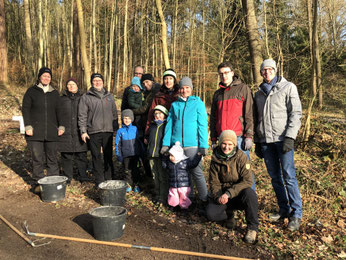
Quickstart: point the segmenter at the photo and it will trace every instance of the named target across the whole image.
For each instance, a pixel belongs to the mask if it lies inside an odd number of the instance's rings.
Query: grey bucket
[[[90,210],[89,213],[92,217],[93,232],[95,239],[100,240],[107,241],[111,241],[119,238],[123,235],[123,231],[125,227],[126,218],[127,212],[126,208],[119,206],[103,206]]]
[[[108,206],[124,206],[125,202],[125,199],[127,184],[128,183],[122,180],[109,180],[99,184],[98,188],[99,188],[100,199],[101,205]]]
[[[66,188],[66,183],[68,179],[67,177],[63,176],[49,176],[39,179],[38,181],[39,186],[40,184],[41,192],[41,199],[45,202],[55,202],[61,200],[65,198]]]

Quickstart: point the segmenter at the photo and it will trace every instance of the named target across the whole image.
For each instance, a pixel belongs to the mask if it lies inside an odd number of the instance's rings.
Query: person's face
[[[174,77],[172,76],[165,76],[164,81],[164,85],[165,85],[167,89],[172,89],[174,85]]]
[[[231,151],[234,149],[235,145],[232,143],[234,142],[228,141],[223,141],[225,142],[221,143],[221,149],[224,154],[228,154],[232,152]]]
[[[140,78],[140,80],[142,76],[144,72],[144,71],[142,67],[136,67],[134,71],[134,76],[136,76]]]
[[[99,92],[103,87],[103,80],[101,78],[97,77],[93,79],[92,82],[93,87],[95,87]]]
[[[169,156],[170,161],[174,163],[175,162],[175,158],[171,153]]]
[[[40,81],[42,85],[49,85],[49,84],[51,81],[51,75],[47,72],[43,73],[40,77]]]
[[[271,67],[264,67],[262,71],[262,76],[265,82],[270,83],[272,81],[276,74],[274,69]]]
[[[224,68],[220,68],[218,74],[219,72],[220,81],[226,86],[230,85],[232,83],[233,79],[234,73],[231,69],[230,67],[222,67]]]
[[[77,93],[78,89],[78,88],[77,84],[73,81],[69,81],[67,85],[67,88],[69,92],[73,93]]]
[[[187,86],[182,86],[184,87],[180,88],[180,93],[182,97],[186,98],[192,95],[192,91],[191,87]]]
[[[124,125],[129,126],[131,123],[132,122],[130,117],[123,117],[123,121]]]
[[[147,91],[150,91],[151,90],[153,85],[153,81],[149,80],[144,80],[143,83]]]
[[[165,114],[158,110],[155,110],[154,115],[155,120],[162,120],[160,121],[164,120],[165,116]]]
[[[140,90],[139,86],[136,85],[132,85],[132,89],[136,92],[139,92]]]

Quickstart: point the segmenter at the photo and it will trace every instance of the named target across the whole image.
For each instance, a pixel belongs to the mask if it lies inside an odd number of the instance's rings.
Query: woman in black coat
[[[59,175],[59,171],[57,155],[57,146],[58,136],[61,136],[65,131],[62,112],[60,108],[60,97],[58,91],[53,88],[50,84],[51,83],[52,73],[50,69],[45,67],[43,67],[39,70],[37,83],[26,91],[23,100],[22,107],[22,111],[25,127],[25,137],[29,148],[31,152],[33,169],[32,176],[36,185],[38,180],[44,177],[44,169],[47,165],[47,176]]]
[[[77,166],[78,172],[78,176],[80,181],[89,181],[89,179],[86,172],[88,163],[87,158],[87,144],[83,142],[80,136],[78,125],[77,123],[78,121],[77,114],[78,116],[78,107],[81,95],[79,91],[77,81],[71,78],[66,83],[66,89],[62,93],[61,101],[61,105],[65,120],[65,133],[59,137],[59,141],[58,149],[61,153],[61,163],[65,176],[69,178],[69,183],[73,177],[73,161],[75,161]]]

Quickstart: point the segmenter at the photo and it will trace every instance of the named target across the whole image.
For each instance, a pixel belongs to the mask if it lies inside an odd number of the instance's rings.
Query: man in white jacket
[[[255,95],[255,132],[256,154],[264,159],[269,174],[272,180],[272,184],[275,192],[280,210],[278,214],[271,215],[270,218],[274,220],[289,218],[288,229],[292,231],[298,230],[300,226],[302,215],[302,201],[296,177],[294,162],[294,142],[301,124],[300,120],[302,113],[301,103],[296,85],[277,75],[276,61],[269,59],[263,61],[260,70],[264,80]]]

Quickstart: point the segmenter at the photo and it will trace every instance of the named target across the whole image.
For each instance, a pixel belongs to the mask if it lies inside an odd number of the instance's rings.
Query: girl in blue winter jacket
[[[132,125],[134,118],[133,112],[129,109],[122,110],[122,126],[117,132],[115,140],[117,160],[123,163],[124,171],[124,179],[128,184],[127,192],[132,191],[132,188],[134,188],[134,192],[139,192],[139,186],[138,188],[139,178],[140,178],[138,164],[139,160],[139,156],[141,153],[141,145],[140,141],[138,137],[138,131],[136,126]]]

